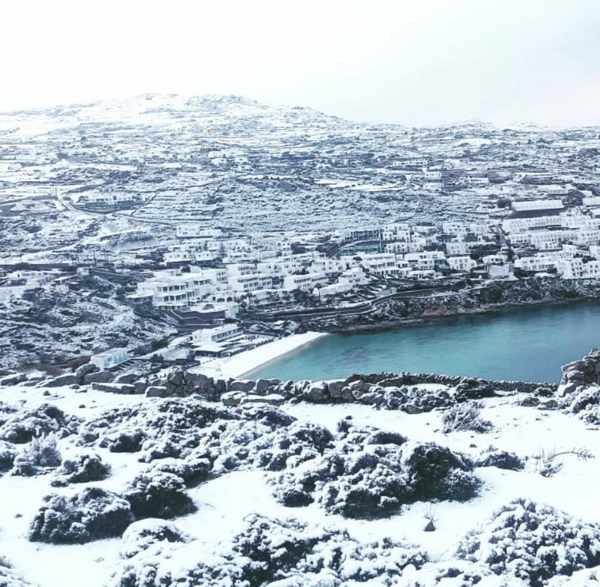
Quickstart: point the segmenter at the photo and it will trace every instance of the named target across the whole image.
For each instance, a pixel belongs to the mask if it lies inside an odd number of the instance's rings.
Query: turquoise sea
[[[437,319],[424,325],[376,332],[345,335],[336,334],[321,338],[313,343],[259,368],[251,373],[252,378],[309,379],[327,379],[343,377],[355,373],[394,372],[434,372],[454,375],[477,376],[482,378],[556,382],[560,377],[560,366],[581,356],[593,348],[600,347],[600,304],[583,303],[530,308],[505,313]]]

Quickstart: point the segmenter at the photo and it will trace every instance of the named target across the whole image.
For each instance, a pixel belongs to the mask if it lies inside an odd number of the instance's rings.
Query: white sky
[[[2,0],[0,8],[0,110],[132,95],[148,92],[173,92],[186,94],[237,93],[270,103],[308,106],[356,120],[385,121],[419,125],[474,119],[503,123],[521,121],[553,125],[600,124],[600,0],[162,0]]]

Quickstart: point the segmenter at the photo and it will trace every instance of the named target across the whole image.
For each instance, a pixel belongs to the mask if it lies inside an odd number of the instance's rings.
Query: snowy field
[[[176,575],[200,560],[209,560],[216,550],[223,549],[242,528],[245,517],[253,513],[277,519],[294,518],[318,526],[342,530],[361,543],[386,538],[413,545],[426,553],[432,565],[454,560],[456,545],[470,531],[483,529],[493,513],[515,499],[524,498],[552,506],[588,523],[600,523],[600,511],[597,507],[597,481],[600,477],[600,446],[598,432],[573,415],[556,410],[547,411],[518,405],[519,396],[485,400],[481,417],[492,422],[492,429],[483,433],[464,431],[443,433],[442,411],[411,414],[356,404],[322,405],[299,403],[280,408],[300,422],[322,425],[335,434],[337,422],[350,415],[356,426],[369,426],[403,435],[412,441],[433,442],[474,459],[488,447],[513,452],[527,463],[524,470],[507,470],[496,467],[478,467],[473,471],[482,483],[475,497],[462,502],[446,500],[420,501],[401,507],[389,515],[374,519],[356,519],[326,512],[316,502],[304,507],[287,508],[275,499],[269,480],[275,473],[245,467],[214,477],[186,491],[196,508],[195,512],[175,518],[175,525],[193,541],[166,554],[164,564]],[[109,478],[89,483],[72,483],[58,489],[49,485],[56,475],[52,470],[30,477],[4,473],[0,478],[1,513],[0,518],[0,552],[12,565],[15,574],[40,587],[100,587],[106,585],[139,585],[135,583],[117,583],[113,575],[123,563],[121,556],[123,541],[118,537],[71,545],[57,545],[28,541],[30,524],[48,493],[72,494],[87,486],[101,487],[118,493],[149,464],[139,462],[140,452],[117,452],[95,445],[94,450],[111,469]],[[65,413],[89,421],[99,417],[107,409],[125,409],[142,405],[160,410],[163,400],[114,395],[91,390],[77,392],[69,388],[61,388],[48,392],[38,388],[14,387],[0,391],[0,409],[16,408],[19,413],[26,413],[44,404],[55,406]],[[571,454],[555,457],[563,466],[549,477],[540,474],[538,457],[544,451],[568,451],[585,448],[590,453],[583,459]],[[408,566],[400,585],[437,585],[433,575],[421,574],[411,583],[411,570]],[[63,459],[81,443],[81,435],[71,435],[58,441]],[[479,585],[521,585],[516,578],[502,579],[485,576]],[[429,515],[435,518],[435,532],[424,531]],[[0,410],[0,435],[6,432],[5,418]],[[424,386],[423,391],[443,391],[443,386]],[[372,579],[366,585],[392,584]],[[466,583],[448,581],[442,585],[462,585]],[[214,585],[237,584],[214,581]],[[310,585],[339,584],[323,582]]]

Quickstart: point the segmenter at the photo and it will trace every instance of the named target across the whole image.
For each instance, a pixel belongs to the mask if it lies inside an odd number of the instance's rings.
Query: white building
[[[448,257],[447,260],[448,264],[453,271],[465,272],[469,272],[477,266],[477,262],[469,256],[456,256],[452,257]]]

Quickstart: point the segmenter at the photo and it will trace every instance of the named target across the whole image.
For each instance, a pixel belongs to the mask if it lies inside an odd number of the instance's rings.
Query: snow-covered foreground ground
[[[482,482],[476,496],[464,501],[418,501],[401,507],[389,515],[373,519],[357,519],[325,511],[317,501],[304,507],[287,507],[275,499],[269,480],[275,473],[248,466],[236,468],[187,489],[187,494],[197,508],[196,512],[174,518],[174,524],[194,540],[188,545],[158,557],[174,576],[200,561],[210,560],[216,550],[223,550],[243,527],[246,515],[257,514],[280,520],[290,517],[309,523],[309,527],[323,526],[346,531],[360,543],[386,538],[413,545],[425,552],[432,562],[454,560],[457,543],[471,530],[484,529],[493,513],[516,498],[525,498],[552,506],[588,523],[600,523],[597,483],[600,476],[600,433],[573,415],[556,410],[548,411],[517,405],[518,396],[485,400],[481,416],[493,423],[489,432],[442,432],[442,411],[412,414],[356,404],[318,405],[305,403],[287,404],[279,408],[302,423],[320,424],[336,434],[336,424],[349,415],[356,426],[372,426],[382,430],[399,433],[412,441],[435,443],[474,458],[490,446],[515,453],[527,462],[525,470],[507,470],[496,467],[476,467],[474,473]],[[59,488],[51,487],[54,472],[28,477],[5,473],[0,475],[0,552],[12,565],[14,572],[39,587],[100,587],[106,585],[139,585],[135,583],[119,583],[111,576],[123,563],[120,555],[122,540],[118,537],[71,545],[59,545],[28,541],[29,527],[45,496],[50,493],[72,495],[88,485],[121,493],[132,478],[149,466],[139,461],[140,452],[114,452],[97,444],[93,448],[112,469],[107,479],[86,483],[71,483]],[[173,401],[107,394],[89,389],[83,393],[65,387],[45,392],[39,388],[14,387],[0,390],[0,407],[16,407],[21,414],[47,403],[56,406],[65,413],[89,421],[101,416],[105,409],[153,405],[160,412],[163,402]],[[564,466],[547,478],[539,473],[535,458],[543,451],[570,451],[575,448],[590,451],[585,460],[571,454],[555,457]],[[82,443],[80,434],[65,437],[58,442],[63,457]],[[504,584],[485,576],[479,585],[522,584],[509,577]],[[436,531],[424,532],[429,514],[435,518]],[[6,418],[0,409],[0,439]],[[383,580],[372,579],[369,585],[384,585]],[[433,392],[441,386],[423,386]],[[438,585],[432,577],[430,582],[421,585]],[[237,584],[214,581],[214,585]],[[448,581],[442,585],[464,585]],[[184,404],[192,399],[175,400]],[[302,583],[281,583],[290,586]]]

